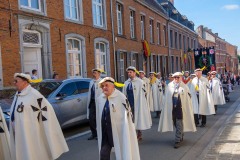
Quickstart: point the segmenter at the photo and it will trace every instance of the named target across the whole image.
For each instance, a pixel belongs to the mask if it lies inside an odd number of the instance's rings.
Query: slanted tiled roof
[[[141,1],[146,3],[147,4],[152,8],[156,9],[158,11],[166,15],[167,15],[167,13],[165,9],[161,6],[162,5],[158,3],[157,0],[141,0]]]

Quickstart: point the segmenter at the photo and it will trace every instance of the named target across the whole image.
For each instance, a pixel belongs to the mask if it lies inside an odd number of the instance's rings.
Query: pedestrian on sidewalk
[[[224,94],[221,82],[220,81],[216,76],[217,72],[216,71],[212,71],[211,74],[211,80],[209,80],[210,86],[210,87],[212,94],[215,110],[216,114],[217,112],[217,105],[222,105],[226,103],[225,100]]]
[[[33,68],[32,73],[31,79],[35,80],[38,79],[38,74],[36,69],[34,69]]]
[[[186,84],[185,85],[182,81],[182,74],[181,72],[177,72],[172,75],[174,79],[173,81],[169,83],[166,90],[165,101],[163,109],[160,118],[158,130],[160,132],[164,132],[173,131],[173,123],[176,129],[174,149],[175,148],[179,148],[183,139],[184,132],[194,132],[196,131],[196,127],[194,121],[193,111],[191,99],[191,95],[189,89]]]
[[[92,75],[93,77],[91,81],[90,80],[89,88],[87,104],[87,119],[89,119],[89,123],[91,132],[91,136],[87,139],[90,140],[97,139],[96,121],[96,108],[97,100],[98,96],[102,93],[102,89],[99,86],[99,82],[103,79],[100,76],[103,71],[101,69],[97,68],[93,69],[92,70]]]
[[[14,78],[14,83],[17,90],[11,107],[10,116],[10,122],[9,126],[10,130],[10,136],[11,156],[13,160],[51,160],[56,159],[63,153],[69,150],[58,121],[53,108],[46,98],[36,90],[31,87],[30,83],[31,79],[30,75],[22,73],[15,73]]]
[[[207,120],[206,115],[211,115],[215,114],[215,112],[213,100],[212,95],[209,84],[207,78],[203,77],[202,74],[202,69],[198,68],[195,70],[196,77],[194,78],[193,79],[191,83],[192,87],[190,87],[190,90],[191,94],[195,94],[197,97],[197,101],[198,105],[193,104],[194,116],[196,126],[199,126],[199,119],[201,115],[201,123],[200,127],[204,127],[206,126],[206,122]]]
[[[147,104],[147,100],[145,96],[146,92],[143,85],[144,84],[142,80],[136,76],[136,68],[132,66],[129,66],[126,70],[128,74],[129,79],[126,82],[125,80],[124,86],[122,91],[126,96],[130,104],[133,115],[133,121],[135,125],[136,131],[137,129],[137,134],[138,140],[142,140],[142,134],[141,130],[151,129],[152,124],[150,112],[150,111]]]
[[[99,96],[97,105],[97,123],[98,141],[100,160],[110,160],[110,156],[112,148],[115,147],[115,152],[116,160],[140,160],[139,150],[138,143],[135,131],[135,127],[132,121],[132,115],[131,108],[127,99],[125,95],[115,88],[114,84],[115,80],[110,77],[106,77],[100,81],[99,84],[103,91],[103,93]]]
[[[163,106],[163,90],[162,83],[156,78],[156,74],[157,73],[153,72],[148,73],[150,74],[149,81],[150,79],[150,85],[152,94],[150,95],[152,98],[152,104],[150,104],[151,108],[152,108],[151,110],[152,112],[156,112],[156,117],[154,118],[159,118],[160,116],[161,111]]]

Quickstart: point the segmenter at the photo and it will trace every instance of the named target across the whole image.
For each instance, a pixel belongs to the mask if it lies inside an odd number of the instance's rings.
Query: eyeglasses
[[[174,77],[175,79],[179,79],[181,77]]]

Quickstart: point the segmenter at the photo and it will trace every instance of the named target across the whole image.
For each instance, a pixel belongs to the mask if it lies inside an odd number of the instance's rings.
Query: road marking
[[[67,141],[80,137],[90,133],[92,131],[89,130],[87,131],[85,131],[85,132],[74,135],[65,139]]]

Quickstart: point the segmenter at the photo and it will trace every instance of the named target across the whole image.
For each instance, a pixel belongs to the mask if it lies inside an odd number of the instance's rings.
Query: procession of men
[[[215,115],[217,112],[217,106],[225,104],[223,89],[220,80],[216,77],[217,71],[211,71],[209,80],[202,75],[202,69],[198,68],[191,75],[189,71],[170,73],[166,84],[161,77],[161,73],[150,72],[148,77],[144,71],[139,71],[133,66],[129,66],[126,70],[128,78],[125,82],[121,91],[115,88],[116,82],[113,78],[109,77],[101,78],[102,69],[96,68],[92,69],[92,74],[93,78],[89,86],[87,113],[91,130],[91,134],[88,140],[97,140],[98,144],[100,160],[110,160],[110,156],[113,149],[117,160],[136,160],[140,159],[139,146],[139,142],[144,140],[143,131],[152,128],[152,113],[156,114],[155,118],[159,118],[158,132],[167,132],[175,131],[175,142],[173,146],[176,149],[182,146],[184,138],[184,132],[196,132],[197,127],[207,127],[207,115]],[[55,114],[49,102],[38,92],[30,86],[31,77],[23,73],[15,73],[14,80],[17,91],[11,109],[10,135],[9,134],[0,108],[0,136],[0,147],[1,159],[18,160],[56,159],[63,153],[68,151],[68,147],[64,138]],[[36,114],[40,107],[42,111]],[[30,122],[26,119],[30,116]]]

